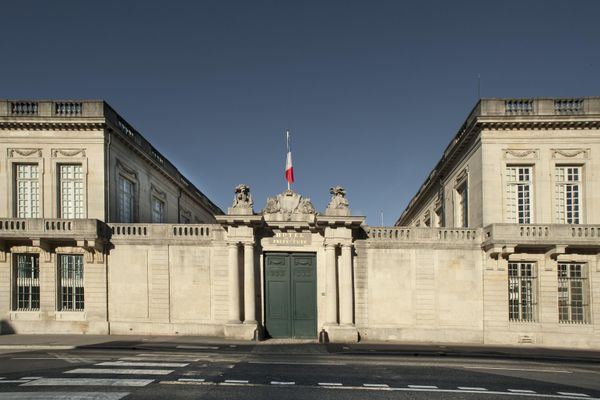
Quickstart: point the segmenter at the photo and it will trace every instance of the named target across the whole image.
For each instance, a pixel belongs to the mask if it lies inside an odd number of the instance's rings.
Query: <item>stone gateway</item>
[[[339,186],[330,187],[331,198],[325,210],[316,210],[310,199],[289,189],[268,199],[260,211],[255,211],[251,188],[243,183],[234,188],[233,202],[225,214],[104,101],[0,101],[0,256],[0,332],[177,335],[208,335],[244,339],[287,338],[354,342],[362,340],[520,345],[600,349],[600,207],[600,142],[600,97],[567,99],[481,99],[394,226],[370,226],[350,211],[352,195]]]

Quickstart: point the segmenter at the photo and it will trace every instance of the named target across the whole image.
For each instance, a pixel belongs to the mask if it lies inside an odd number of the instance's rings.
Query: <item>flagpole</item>
[[[286,130],[286,147],[288,154],[289,152],[289,130]],[[290,182],[288,179],[287,184],[287,190],[289,191],[291,190],[290,186]]]

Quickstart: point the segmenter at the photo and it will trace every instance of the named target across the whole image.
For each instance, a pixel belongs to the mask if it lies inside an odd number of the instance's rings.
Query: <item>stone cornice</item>
[[[89,121],[50,121],[46,120],[42,121],[29,120],[25,121],[5,120],[0,120],[0,129],[25,130],[51,130],[74,131],[84,131],[103,130],[106,126],[105,120],[94,119]]]

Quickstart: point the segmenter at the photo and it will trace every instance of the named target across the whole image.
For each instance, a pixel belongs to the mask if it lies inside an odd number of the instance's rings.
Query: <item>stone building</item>
[[[600,98],[575,99],[481,100],[394,227],[369,227],[361,216],[353,216],[343,187],[331,187],[331,202],[323,212],[316,211],[308,198],[289,190],[269,199],[262,209],[255,210],[249,186],[237,185],[232,205],[225,214],[182,177],[172,165],[103,102],[7,101],[0,103],[0,185],[7,190],[0,203],[0,315],[3,332],[55,332],[212,335],[249,339],[266,337],[309,338],[336,341],[379,340],[511,344],[600,348],[600,212],[593,207],[600,194]],[[154,216],[153,198],[164,200],[164,208]],[[77,197],[74,182],[86,189]]]

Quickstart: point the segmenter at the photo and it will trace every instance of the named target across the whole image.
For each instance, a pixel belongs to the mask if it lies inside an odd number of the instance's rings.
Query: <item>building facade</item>
[[[160,154],[103,102],[5,102],[0,118],[0,184],[7,189],[0,220],[0,316],[3,332],[48,332],[114,334],[192,334],[254,339],[269,337],[322,339],[339,342],[370,340],[528,345],[600,349],[600,214],[593,206],[600,195],[600,98],[575,99],[481,100],[394,227],[371,227],[351,212],[344,188],[332,187],[328,208],[318,213],[308,198],[289,190],[269,199],[259,211],[254,209],[250,187],[236,186],[233,203],[225,215],[189,183]],[[164,205],[154,207],[153,198],[164,199]],[[68,109],[76,115],[54,115]]]

